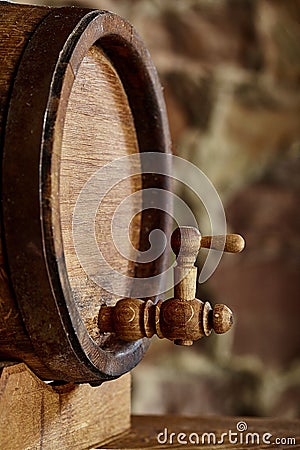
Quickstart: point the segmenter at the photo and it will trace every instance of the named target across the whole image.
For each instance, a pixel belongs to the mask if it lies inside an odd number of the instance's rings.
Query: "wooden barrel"
[[[152,187],[168,189],[168,178],[151,174],[141,175],[144,167],[135,160],[136,168],[121,166],[118,185],[111,186],[111,172],[105,168],[120,158],[147,152],[170,153],[170,142],[164,102],[156,72],[147,50],[130,24],[112,13],[71,7],[55,8],[19,5],[0,2],[0,115],[2,162],[0,325],[0,358],[4,361],[24,361],[41,379],[98,383],[115,378],[128,371],[140,361],[148,345],[145,339],[132,343],[119,342],[111,335],[100,335],[97,326],[97,318],[101,304],[113,305],[120,297],[113,291],[94,282],[81,264],[73,238],[74,212],[80,194],[93,175],[101,171],[102,181],[107,182],[107,192],[95,214],[94,229],[97,244],[110,266],[126,275],[127,285],[139,277],[149,277],[162,271],[167,261],[164,254],[155,260],[141,264],[121,255],[115,247],[111,234],[111,224],[114,211],[124,198],[133,198],[119,225],[120,239],[127,231],[125,224],[130,221],[130,237],[133,249],[147,249],[149,233],[155,229],[168,230],[168,218],[164,212],[147,210],[134,214],[143,208],[143,190]],[[98,193],[92,190],[84,209],[94,208]],[[101,272],[101,264],[95,267],[93,249],[89,263],[92,271]]]

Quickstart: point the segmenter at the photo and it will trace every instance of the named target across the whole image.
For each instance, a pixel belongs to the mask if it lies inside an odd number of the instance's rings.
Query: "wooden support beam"
[[[45,450],[56,449],[67,450],[86,449],[98,445],[129,429],[130,425],[130,374],[125,375],[118,379],[97,387],[92,387],[88,384],[75,385],[70,383],[55,387],[45,383],[35,376],[25,364],[21,363],[4,368],[0,380],[0,446],[1,450],[41,449]]]

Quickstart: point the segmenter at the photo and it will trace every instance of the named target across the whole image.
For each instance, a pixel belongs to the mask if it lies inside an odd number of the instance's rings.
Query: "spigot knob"
[[[212,317],[213,329],[217,334],[221,334],[226,333],[230,329],[233,324],[233,316],[232,312],[229,307],[223,304],[216,304],[213,309]]]

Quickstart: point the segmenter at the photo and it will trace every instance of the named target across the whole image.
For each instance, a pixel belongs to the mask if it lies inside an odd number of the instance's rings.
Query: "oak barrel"
[[[116,250],[111,234],[111,224],[116,208],[128,197],[129,203],[117,225],[119,241],[127,232],[126,223],[130,221],[129,233],[132,246],[128,245],[127,256],[136,249],[147,250],[149,234],[154,229],[168,230],[169,217],[162,211],[143,210],[143,191],[150,187],[168,189],[168,177],[143,174],[142,164],[135,158],[136,167],[116,166],[113,161],[148,152],[170,153],[169,133],[161,87],[149,53],[131,25],[113,13],[71,7],[53,8],[11,4],[0,1],[0,114],[2,162],[0,320],[0,360],[5,361],[23,361],[42,379],[96,384],[115,378],[128,371],[139,362],[148,346],[146,338],[130,344],[119,341],[111,335],[100,335],[97,326],[97,317],[101,304],[113,305],[121,297],[114,290],[96,283],[82,266],[74,240],[74,214],[79,197],[85,199],[82,208],[82,221],[87,220],[96,204],[94,227],[95,241],[109,266],[126,276],[126,292],[135,278],[151,276],[162,271],[166,263],[165,253],[155,260],[140,264]],[[102,186],[107,182],[105,195],[100,203],[100,193],[92,189],[87,198],[82,193],[96,172],[100,174]],[[104,270],[92,251],[86,256],[90,271],[98,273]],[[117,183],[112,185],[111,167],[115,167]]]

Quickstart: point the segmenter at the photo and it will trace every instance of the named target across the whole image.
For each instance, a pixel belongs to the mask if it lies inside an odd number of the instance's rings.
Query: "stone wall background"
[[[133,409],[135,413],[152,413],[252,415],[292,417],[300,417],[300,313],[299,276],[300,226],[299,203],[300,177],[300,0],[123,0],[42,1],[53,6],[73,4],[113,11],[128,19],[141,34],[157,67],[164,89],[170,123],[174,152],[199,166],[215,185],[224,203],[229,230],[241,233],[247,240],[246,250],[240,255],[225,255],[213,277],[199,289],[199,298],[228,304],[234,311],[237,318],[234,329],[224,336],[215,336],[197,343],[191,348],[183,348],[155,339],[143,362],[133,372]],[[209,232],[203,210],[186,188],[178,192],[193,209],[203,232]]]

